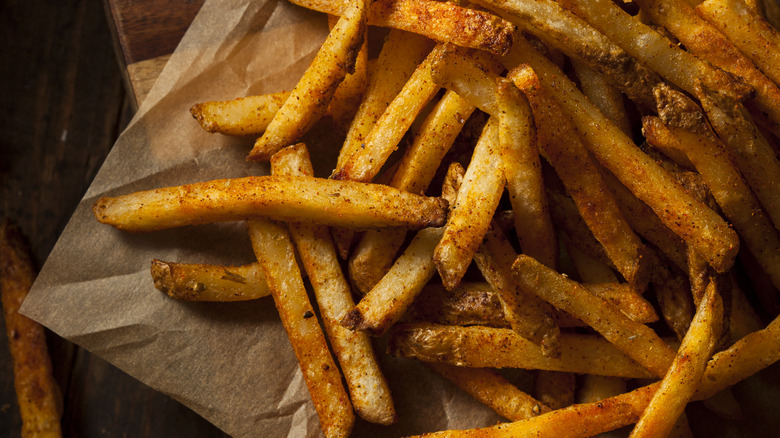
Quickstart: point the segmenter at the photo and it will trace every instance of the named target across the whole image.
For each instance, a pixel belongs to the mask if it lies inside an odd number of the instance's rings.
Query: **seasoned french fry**
[[[575,128],[556,101],[549,95],[532,69],[526,65],[521,65],[511,71],[509,76],[514,82],[528,97],[537,120],[537,127],[540,149],[553,166],[569,194],[577,205],[578,210],[596,239],[600,242],[610,260],[627,281],[639,290],[643,290],[646,285],[648,277],[648,267],[642,260],[644,249],[642,242],[629,225],[603,180],[596,165],[583,145]]]
[[[688,331],[670,368],[632,432],[631,437],[646,437],[665,436],[670,432],[697,388],[706,368],[707,362],[713,353],[722,328],[723,304],[716,290],[714,279],[709,284]]]
[[[443,158],[460,132],[463,125],[475,108],[452,91],[448,91],[424,121],[412,145],[407,151],[399,164],[389,185],[396,188],[414,193],[424,192],[433,177]],[[406,232],[399,230],[368,230],[363,236],[357,245],[349,262],[350,276],[358,289],[365,294],[373,287],[389,269],[395,256],[403,243]]]
[[[628,136],[633,136],[631,123],[626,112],[623,100],[623,95],[618,89],[608,82],[605,76],[601,73],[596,71],[585,62],[578,59],[571,59],[572,65],[583,92],[604,115],[606,116]]]
[[[533,257],[549,267],[555,267],[558,257],[556,239],[548,208],[535,134],[534,121],[528,101],[522,93],[508,80],[501,78],[497,85],[496,92],[499,114],[499,126],[498,133],[502,167],[506,180],[506,185],[513,211],[515,227],[523,253]]]
[[[185,301],[216,301],[221,302],[251,300],[271,295],[264,277],[260,265],[256,263],[235,267],[167,262],[156,259],[152,261],[150,270],[156,288],[173,298]]]
[[[609,81],[642,107],[653,108],[652,88],[662,80],[659,76],[642,65],[614,43],[583,20],[560,6],[557,2],[545,0],[477,0],[476,3],[487,8],[520,26],[524,30],[539,38],[548,45],[561,51],[570,57],[584,60],[594,69],[605,75]],[[518,33],[514,39],[522,38]]]
[[[330,352],[316,316],[308,298],[294,254],[294,249],[286,228],[269,220],[248,221],[249,236],[255,253],[262,268],[281,320],[296,356],[320,420],[320,425],[326,437],[345,437],[349,435],[354,423],[354,413],[346,390],[341,381],[341,375]]]
[[[776,84],[780,84],[780,33],[741,0],[706,0],[696,7],[696,12],[721,32],[748,57]]]
[[[344,133],[348,132],[351,123],[362,101],[362,97],[366,90],[368,78],[368,42],[367,25],[364,31],[363,42],[355,60],[353,71],[348,72],[335,91],[328,106],[326,113],[332,117],[334,124],[338,131]],[[328,26],[331,31],[337,24],[339,17],[332,15],[328,15]]]
[[[347,133],[346,139],[339,153],[337,160],[336,169],[341,168],[346,161],[361,147],[376,122],[393,99],[403,87],[418,65],[425,57],[431,49],[431,43],[426,39],[418,35],[394,29],[388,33],[372,72],[369,76],[369,81],[364,97]]]
[[[443,225],[446,217],[446,201],[439,198],[428,198],[380,185],[306,177],[280,176],[264,176],[220,180],[144,191],[117,197],[102,197],[93,204],[93,212],[99,221],[127,231],[150,231],[195,224],[261,218],[303,221],[350,227],[396,227],[419,228]]]
[[[576,376],[572,373],[568,373],[553,371],[540,370],[535,373],[534,380],[534,396],[547,406],[554,410],[563,408],[571,405],[575,403]]]
[[[696,14],[695,10],[683,0],[638,0],[637,4],[650,16],[653,21],[665,27],[692,53],[731,73],[742,78],[757,91],[752,101],[758,110],[751,113],[762,115],[767,119],[767,125],[776,135],[780,135],[780,88],[759,71],[752,62],[718,31]]]
[[[62,401],[60,392],[52,374],[52,366],[46,343],[44,327],[18,312],[22,302],[31,288],[36,276],[28,248],[18,228],[11,224],[9,220],[4,220],[0,225],[0,293],[8,338],[8,344],[13,365],[14,385],[22,421],[21,437],[57,438],[62,436],[60,421]]]
[[[519,255],[513,266],[514,277],[523,289],[530,293],[534,293],[552,304],[557,308],[571,314],[595,329],[618,348],[658,376],[663,376],[673,360],[674,352],[653,330],[628,318],[611,305],[592,294],[575,282],[542,265],[530,257]]]
[[[514,45],[504,60],[512,67],[526,62],[533,68],[547,91],[553,96],[569,115],[581,134],[584,143],[591,153],[640,199],[649,205],[665,225],[696,248],[718,272],[724,272],[731,267],[739,247],[739,242],[736,234],[719,215],[692,197],[662,168],[642,151],[585,98],[559,69],[539,54],[521,36],[516,35]]]
[[[498,104],[496,98],[496,82],[503,67],[491,58],[475,53],[469,53],[454,46],[445,46],[444,50],[438,54],[437,58],[432,61],[431,72],[432,79],[441,86],[456,92],[460,96],[481,110],[497,118],[499,114]]]
[[[498,148],[497,121],[493,118],[485,127],[478,142],[458,194],[458,198],[452,208],[440,242],[437,246],[434,256],[434,262],[446,288],[451,289],[457,286],[477,251],[486,233],[501,196],[506,179],[501,169],[500,156]]]
[[[700,60],[671,42],[664,36],[648,26],[635,19],[611,2],[599,0],[564,0],[562,5],[580,16],[634,57],[667,80],[693,95],[697,95],[696,89],[698,81],[735,99],[740,99],[751,92],[751,88],[738,78]]]
[[[733,164],[728,153],[722,143],[712,136],[699,135],[685,129],[664,125],[659,119],[647,117],[643,118],[643,129],[648,142],[652,144],[663,144],[667,147],[679,149],[687,155],[702,176],[725,216],[730,220],[746,245],[772,280],[775,287],[780,288],[780,236]],[[689,270],[693,267],[689,260]],[[692,287],[696,288],[692,281]]]
[[[427,366],[435,371],[482,403],[488,406],[499,414],[512,421],[528,418],[550,411],[549,407],[519,389],[510,383],[497,372],[489,368],[472,368],[455,366],[443,363],[429,362],[423,362]]]
[[[438,45],[417,68],[399,93],[387,107],[382,115],[377,120],[364,142],[332,175],[332,179],[369,182],[376,176],[392,152],[396,150],[400,141],[424,106],[431,100],[440,87],[431,80],[431,63],[443,49],[444,45]]]
[[[630,319],[643,324],[647,324],[657,321],[658,317],[651,303],[646,300],[639,294],[631,286],[624,283],[583,283],[582,285],[591,293],[608,302],[617,308]]]
[[[512,34],[515,29],[514,25],[489,13],[461,7],[451,3],[428,0],[379,0],[372,3],[368,12],[368,24],[374,26],[389,27],[423,35],[440,42],[450,42],[456,45],[484,50],[497,54],[504,54],[512,43]],[[340,15],[346,11],[350,2],[343,0],[294,0],[293,3],[308,8],[334,15]]]
[[[650,373],[602,338],[590,335],[562,334],[560,339],[561,351],[560,357],[545,356],[540,347],[509,329],[491,328],[478,326],[466,327],[443,326],[422,324],[398,324],[391,329],[388,348],[391,355],[415,358],[430,362],[441,362],[459,366],[501,368],[508,367],[513,368],[536,369],[628,377],[651,377]]]
[[[265,131],[271,121],[287,99],[291,92],[284,92],[239,98],[227,101],[212,101],[195,104],[190,110],[194,118],[199,122],[203,129],[209,132],[240,136],[259,135]]]
[[[296,142],[325,112],[337,88],[347,74],[354,71],[354,65],[365,35],[367,10],[367,0],[360,0],[355,2],[345,11],[344,15],[330,32],[311,64],[288,98],[271,121],[262,136],[255,143],[247,158],[251,160],[268,160],[273,153]]]
[[[370,340],[366,334],[348,330],[339,324],[341,317],[354,306],[350,289],[343,275],[335,249],[327,227],[310,224],[289,223],[290,233],[312,285],[327,334],[345,377],[353,407],[360,417],[368,421],[387,425],[396,421],[396,414],[388,385],[378,365]],[[313,171],[307,150],[302,143],[282,150],[271,158],[272,170],[273,174],[312,176]]]

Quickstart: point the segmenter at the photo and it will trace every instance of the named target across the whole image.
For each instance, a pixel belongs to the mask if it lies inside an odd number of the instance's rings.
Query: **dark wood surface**
[[[67,2],[35,0],[6,0],[0,3],[0,178],[0,216],[9,217],[18,223],[29,240],[37,265],[42,264],[115,140],[132,115],[132,94],[126,92],[121,68],[118,64],[106,9],[100,1],[76,0]],[[166,396],[148,388],[104,361],[50,333],[49,340],[56,379],[61,387],[64,401],[63,429],[66,437],[216,437],[225,435],[188,409]],[[4,329],[0,341],[0,437],[20,437],[20,423]],[[132,57],[156,56],[174,48],[186,26],[180,17],[177,28],[156,45],[154,35],[147,35],[146,49],[132,52]],[[164,22],[174,14],[147,15],[146,21],[124,20],[123,28],[143,34],[147,25]],[[121,1],[116,4],[130,5],[151,12],[149,1]],[[174,12],[173,0],[156,3]],[[5,327],[0,312],[0,326]]]

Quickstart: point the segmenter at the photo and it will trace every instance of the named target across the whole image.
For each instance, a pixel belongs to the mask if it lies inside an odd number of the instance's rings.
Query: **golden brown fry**
[[[588,291],[613,305],[629,318],[634,321],[644,324],[648,324],[657,321],[658,317],[651,303],[649,302],[636,292],[634,288],[627,284],[610,282],[612,283],[584,283],[582,284]]]
[[[537,120],[537,127],[540,150],[553,166],[569,194],[577,205],[578,211],[616,268],[628,282],[639,290],[643,290],[646,285],[648,277],[648,267],[642,260],[644,247],[640,239],[627,223],[616,201],[604,182],[595,163],[589,155],[569,117],[567,117],[557,102],[548,93],[533,70],[528,65],[521,65],[510,72],[509,76],[528,97]]]
[[[398,147],[401,140],[419,113],[438,91],[440,87],[431,80],[431,63],[443,49],[443,45],[438,45],[417,68],[398,94],[387,107],[377,120],[364,142],[332,175],[332,179],[369,182],[377,175],[389,157]]]
[[[414,193],[421,193],[426,190],[438,167],[468,118],[475,108],[452,91],[447,91],[440,101],[424,121],[412,145],[401,160],[389,185],[396,188]],[[403,243],[406,233],[400,230],[369,230],[363,236],[357,245],[349,262],[350,276],[358,289],[365,294],[373,287],[389,269],[395,256]]]
[[[52,374],[52,366],[46,343],[44,328],[34,321],[22,315],[18,312],[36,277],[29,251],[19,229],[6,219],[0,225],[0,290],[10,353],[13,364],[14,385],[22,421],[21,437],[53,438],[62,436],[60,423],[61,411],[61,394]]]
[[[453,3],[441,2],[429,0],[378,0],[371,4],[368,13],[368,25],[395,28],[426,36],[436,41],[447,42],[460,46],[484,50],[497,54],[504,54],[512,43],[512,34],[516,27],[508,22],[489,13],[460,7]],[[340,15],[346,11],[350,2],[343,0],[294,0],[293,3],[308,8],[335,15]]]
[[[429,362],[423,362],[427,366],[435,371],[482,403],[488,406],[499,414],[512,421],[528,418],[550,411],[550,408],[514,386],[493,369],[460,367],[443,363]]]
[[[156,288],[173,298],[185,301],[216,301],[221,302],[251,300],[271,295],[259,264],[255,263],[237,267],[199,264],[190,264],[167,262],[156,259],[152,261],[150,270]]]
[[[309,224],[289,223],[290,233],[312,285],[327,334],[344,375],[355,411],[365,420],[386,425],[396,421],[396,414],[388,385],[378,365],[370,340],[366,334],[349,330],[338,324],[341,317],[354,306],[350,289],[343,275],[333,242],[327,227]],[[307,150],[303,143],[283,149],[271,158],[272,172],[276,174],[311,176],[313,171]]]
[[[665,126],[659,119],[647,117],[643,119],[643,130],[649,143],[654,144],[663,144],[667,147],[679,149],[687,155],[706,183],[725,216],[729,219],[739,233],[742,240],[772,280],[775,287],[780,288],[780,236],[733,164],[725,146],[712,136],[699,135],[688,130],[671,126]],[[696,298],[698,294],[694,294],[695,302],[699,303]],[[689,271],[693,267],[689,260]],[[696,290],[695,281],[691,285]]]
[[[391,329],[388,347],[389,354],[402,357],[411,357],[430,362],[441,362],[459,366],[477,367],[538,369],[628,377],[648,377],[653,375],[599,336],[562,334],[560,339],[561,353],[560,357],[545,356],[540,347],[509,329],[491,328],[479,326],[465,327],[442,326],[422,324],[398,324]]]
[[[99,221],[127,231],[151,231],[188,225],[259,218],[263,217],[278,220],[292,220],[359,228],[378,227],[396,227],[419,228],[443,225],[446,217],[446,201],[439,198],[428,198],[380,185],[306,177],[282,176],[263,176],[228,179],[150,190],[112,198],[104,197],[97,200],[93,206],[93,212]]]
[[[706,62],[702,61],[671,42],[664,36],[625,12],[610,1],[594,0],[566,0],[562,2],[565,7],[578,15],[616,43],[632,56],[669,81],[692,95],[697,95],[696,88],[699,81],[707,86],[736,99],[740,99],[753,91],[742,80],[717,68]]]
[[[348,73],[335,91],[328,106],[327,113],[332,117],[334,125],[340,133],[344,133],[348,132],[351,123],[362,101],[362,97],[366,90],[368,78],[368,35],[366,26],[361,47],[356,57],[353,71]],[[328,27],[332,30],[338,22],[339,17],[332,15],[328,15]]]
[[[213,133],[242,136],[262,134],[291,93],[285,91],[277,93],[239,98],[227,101],[212,101],[195,104],[189,111],[200,124],[204,130]]]
[[[555,267],[558,257],[556,239],[548,208],[535,134],[534,121],[528,101],[515,85],[504,78],[499,78],[496,91],[499,113],[499,145],[501,152],[501,162],[506,181],[506,185],[513,211],[515,227],[523,253],[533,257],[549,267]]]
[[[713,353],[722,328],[723,303],[716,290],[715,280],[711,280],[688,331],[668,372],[632,432],[630,437],[647,437],[664,436],[669,434],[699,385],[708,361]]]
[[[736,46],[748,57],[776,84],[780,84],[780,33],[741,0],[706,0],[696,7],[696,12],[726,36]]]
[[[348,394],[341,381],[341,375],[329,350],[325,338],[313,309],[309,301],[294,254],[294,249],[288,233],[284,226],[266,220],[248,221],[249,236],[255,253],[262,268],[281,320],[296,356],[320,420],[320,425],[326,437],[345,437],[350,434],[354,421],[354,415]]]
[[[503,69],[501,65],[491,58],[478,53],[469,53],[459,48],[452,46],[446,46],[433,61],[431,67],[431,77],[438,84],[457,93],[461,97],[488,114],[498,117],[499,111],[496,96],[496,82],[498,78],[498,74]]]
[[[638,0],[637,4],[650,16],[653,21],[665,27],[692,53],[733,74],[742,78],[755,89],[756,95],[752,100],[757,110],[753,114],[760,114],[766,119],[768,126],[776,135],[780,134],[780,88],[759,71],[754,64],[717,30],[696,14],[695,10],[683,0]]]
[[[275,152],[298,141],[324,114],[337,88],[347,74],[354,71],[355,61],[362,45],[366,29],[367,0],[360,0],[355,2],[345,11],[344,15],[330,32],[311,64],[288,98],[269,124],[264,133],[255,143],[246,159],[252,160],[268,160]]]
[[[513,266],[514,277],[523,289],[530,293],[534,293],[552,304],[557,308],[577,317],[600,333],[618,348],[658,376],[663,376],[674,358],[674,351],[651,329],[628,318],[612,305],[597,297],[575,282],[542,265],[530,257],[519,255]]]
[[[451,289],[457,286],[477,251],[486,233],[501,196],[505,182],[504,174],[501,170],[500,156],[498,148],[498,122],[492,118],[485,127],[476,146],[470,163],[459,191],[457,200],[452,208],[440,242],[437,246],[434,256],[434,262],[446,288]]]
[[[563,408],[571,405],[575,403],[575,398],[576,378],[575,374],[562,372],[553,371],[539,370],[534,374],[534,394],[540,401],[554,410]]]
[[[739,247],[738,236],[719,215],[692,197],[660,166],[643,152],[587,100],[558,68],[544,58],[517,34],[512,49],[504,60],[513,67],[524,62],[529,64],[537,74],[546,90],[551,94],[571,117],[582,137],[584,143],[591,153],[640,199],[649,205],[666,226],[692,245],[719,272],[724,272],[732,266]]]

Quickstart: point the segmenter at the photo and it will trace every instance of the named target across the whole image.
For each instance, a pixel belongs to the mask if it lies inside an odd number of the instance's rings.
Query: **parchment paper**
[[[174,301],[155,289],[148,271],[152,258],[195,263],[245,264],[254,259],[243,223],[198,226],[147,234],[127,234],[95,221],[90,206],[100,196],[214,179],[267,173],[267,166],[244,161],[253,140],[231,138],[205,133],[187,111],[194,103],[291,89],[326,36],[326,17],[279,0],[231,0],[206,2],[133,121],[118,140],[49,257],[21,311],[63,337],[100,356],[146,384],[178,400],[233,436],[320,436],[319,424],[294,356],[270,298],[244,303],[187,303]],[[358,421],[353,436],[398,436],[449,428],[464,428],[495,424],[500,418],[417,363],[383,356],[381,360],[393,392],[401,422],[389,428]]]

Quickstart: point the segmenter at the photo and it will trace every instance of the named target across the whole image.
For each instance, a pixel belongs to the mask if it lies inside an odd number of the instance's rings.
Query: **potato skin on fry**
[[[46,343],[44,328],[34,321],[18,313],[20,307],[36,277],[27,247],[18,229],[5,220],[0,226],[0,289],[9,344],[14,370],[14,383],[22,419],[22,437],[60,437],[61,394],[52,374],[52,366]]]
[[[220,180],[149,190],[113,198],[105,197],[98,199],[93,206],[93,212],[99,221],[127,231],[152,231],[188,225],[259,218],[301,221],[360,228],[375,227],[396,227],[419,228],[445,225],[447,202],[440,198],[431,198],[400,191],[383,185],[292,176],[262,176]]]

